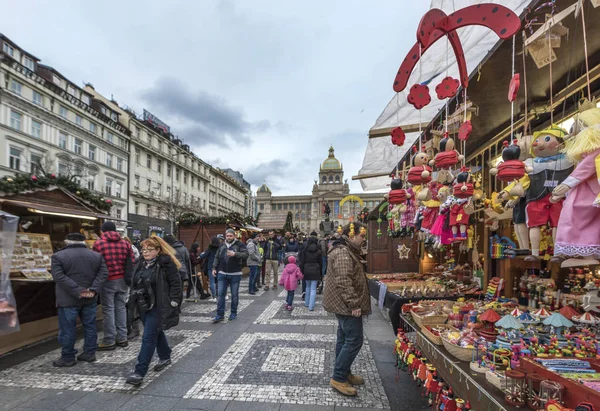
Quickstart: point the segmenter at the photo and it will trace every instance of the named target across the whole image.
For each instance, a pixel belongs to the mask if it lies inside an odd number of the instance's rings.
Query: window
[[[187,184],[188,177],[188,173],[186,172],[184,172],[183,179],[184,184]]]
[[[140,152],[138,148],[135,148],[135,160],[136,164],[140,164]]]
[[[304,210],[306,209],[306,204],[304,203],[301,204],[301,209]]]
[[[90,190],[95,190],[95,176],[91,176],[87,181],[87,188]]]
[[[67,91],[69,95],[75,96],[75,91],[74,87],[73,87],[70,85],[67,86]]]
[[[135,175],[134,180],[134,188],[139,189],[140,185],[140,177],[139,175]]]
[[[167,177],[171,177],[171,164],[167,164]]]
[[[150,204],[148,204],[147,207],[147,216],[150,217],[152,216],[152,208]]]
[[[75,121],[78,126],[82,126],[82,117],[76,114],[75,119]]]
[[[5,41],[3,44],[3,51],[12,57],[14,57],[14,48]]]
[[[14,147],[10,147],[9,165],[10,169],[16,170],[19,171],[20,169],[21,156],[22,152],[20,149]]]
[[[140,133],[140,128],[136,126],[134,130],[134,135],[137,137],[139,137]]]
[[[59,132],[59,147],[63,149],[66,149],[67,145],[67,136],[65,133],[61,132]]]
[[[117,219],[121,219],[122,217],[122,209],[120,208],[116,208],[116,217]]]
[[[148,153],[147,156],[147,160],[146,164],[147,168],[151,169],[152,167],[152,158],[151,154]]]
[[[43,104],[43,98],[42,94],[34,90],[33,91],[33,95],[32,99],[33,103],[42,106]]]
[[[167,195],[170,196],[171,192],[171,187],[169,186],[167,186]]]
[[[42,156],[38,154],[32,153],[31,152],[30,159],[30,173],[36,175],[41,173],[41,166]]]
[[[101,105],[100,110],[103,115],[106,115],[107,114],[107,110],[106,109],[103,105],[102,107]]]
[[[117,170],[119,171],[123,171],[123,159],[119,157],[117,157]]]
[[[114,112],[111,112],[111,116],[110,116],[113,121],[117,122],[118,120],[118,114]]]
[[[158,195],[161,195],[162,193],[162,185],[161,183],[157,183],[157,189]]]
[[[68,176],[69,174],[69,167],[66,165],[68,164],[60,163],[58,165],[58,172],[59,176]]]
[[[157,159],[157,171],[160,173],[162,173],[162,161],[161,159]]]
[[[151,179],[146,179],[147,187],[148,191],[152,190],[151,189],[151,185],[152,183]]]
[[[113,161],[113,155],[111,153],[107,153],[106,158],[106,164],[108,167],[112,167]]]
[[[91,160],[95,160],[96,148],[95,146],[91,145],[89,145],[88,154],[88,158]]]
[[[81,155],[83,142],[82,140],[78,138],[74,138],[74,149],[73,151],[77,154]]]
[[[112,133],[108,132],[107,131],[107,136],[106,138],[109,143],[113,143],[114,139],[114,135]]]
[[[21,94],[22,88],[22,84],[13,79],[11,81],[11,91],[20,96]]]
[[[153,138],[150,134],[148,137],[148,142],[150,147],[154,146],[153,145]]]
[[[41,138],[41,135],[42,123],[36,120],[33,120],[32,118],[31,129],[31,135],[36,138]]]
[[[277,204],[277,210],[280,211],[282,210],[282,204]]]
[[[180,172],[178,171],[180,171],[176,166],[175,171],[175,178],[178,182],[180,178]]]
[[[97,131],[96,124],[91,122],[90,121],[89,128],[89,129],[92,133],[97,134],[97,133],[96,129]]]
[[[112,194],[112,185],[113,181],[112,180],[107,178],[105,184],[105,194],[111,196]]]
[[[119,198],[121,198],[122,188],[123,184],[119,182],[117,184],[116,182],[115,192],[115,196]]]
[[[264,211],[264,203],[261,203],[260,206],[260,210],[263,211]]]
[[[30,70],[33,71],[35,70],[35,65],[34,60],[29,57],[25,56],[23,61],[23,65]]]
[[[202,190],[201,186],[202,186],[203,183],[200,179],[199,177],[198,181],[198,185],[197,183],[198,190]]]
[[[135,214],[139,214],[139,203],[140,202],[136,201],[134,203],[134,210]]]
[[[83,94],[82,93],[81,99],[85,104],[89,106],[90,104],[90,99],[89,95]]]
[[[283,206],[283,210],[288,210],[288,205],[286,202]]]
[[[53,83],[59,86],[61,85],[61,80],[58,76],[54,75],[53,76]]]
[[[59,115],[64,118],[67,119],[68,117],[68,111],[64,106],[60,106],[59,109]]]
[[[21,124],[22,114],[19,113],[11,110],[10,122],[10,126],[15,129],[20,130],[21,130]]]
[[[203,209],[206,209],[206,200],[203,200]]]

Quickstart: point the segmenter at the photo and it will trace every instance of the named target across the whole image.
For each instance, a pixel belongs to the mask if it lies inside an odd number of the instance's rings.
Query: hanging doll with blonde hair
[[[574,138],[567,143],[564,153],[569,160],[578,163],[574,171],[559,185],[552,191],[553,199],[558,200],[566,196],[558,225],[554,254],[556,258],[563,259],[577,257],[600,259],[600,108],[591,108],[580,113],[577,117],[574,127],[575,131],[580,130]]]

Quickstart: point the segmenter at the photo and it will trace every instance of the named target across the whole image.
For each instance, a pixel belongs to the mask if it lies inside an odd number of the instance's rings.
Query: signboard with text
[[[163,122],[151,113],[144,109],[143,114],[143,120],[148,122],[168,134],[170,133],[170,127]]]

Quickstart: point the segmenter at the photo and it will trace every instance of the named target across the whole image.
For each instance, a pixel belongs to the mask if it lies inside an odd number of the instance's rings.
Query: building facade
[[[238,171],[229,168],[222,170],[237,182],[241,186],[246,189],[246,192],[244,200],[244,215],[247,216],[256,217],[257,212],[256,207],[256,198],[251,189],[251,184],[244,178],[243,174]]]
[[[315,231],[323,235],[328,233],[340,225],[346,224],[366,207],[370,210],[382,201],[384,195],[380,193],[369,193],[351,194],[347,180],[344,180],[343,164],[335,157],[334,148],[330,146],[328,156],[319,167],[318,178],[314,183],[312,193],[308,195],[284,196],[274,196],[265,183],[257,191],[256,200],[258,211],[258,226],[265,229],[281,229],[285,224],[288,212],[292,212],[293,224],[303,232],[308,233]],[[325,215],[328,207],[329,218]]]
[[[113,110],[103,101],[87,90],[79,87],[51,67],[42,64],[39,60],[6,37],[0,34],[0,177],[17,173],[38,174],[43,172],[73,177],[82,186],[102,194],[113,203],[112,214],[118,225],[124,227],[129,212],[127,198],[128,194],[129,130],[122,123],[120,112]]]
[[[210,172],[211,184],[209,188],[209,214],[212,216],[223,216],[233,212],[244,215],[246,206],[245,201],[247,194],[249,190],[241,185],[224,171],[218,168],[211,168]]]

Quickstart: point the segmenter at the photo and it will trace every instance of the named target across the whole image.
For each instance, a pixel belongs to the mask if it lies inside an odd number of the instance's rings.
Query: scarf
[[[157,257],[156,257],[151,260],[144,260],[144,266],[146,269],[150,268],[155,265],[157,261]]]
[[[562,160],[566,158],[566,155],[563,153],[552,156],[546,157],[537,157],[532,160],[536,163],[544,163],[554,161]]]

